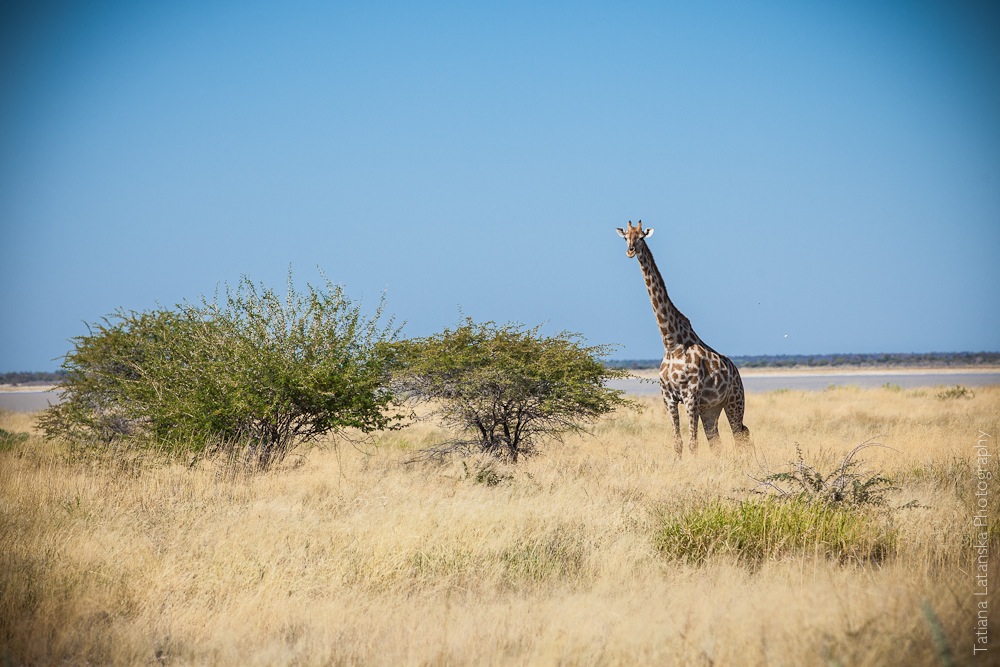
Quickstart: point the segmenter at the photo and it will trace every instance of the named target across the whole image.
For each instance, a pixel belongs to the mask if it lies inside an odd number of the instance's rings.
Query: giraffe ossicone
[[[701,340],[692,327],[689,319],[680,312],[669,298],[662,276],[645,241],[653,232],[652,228],[643,229],[641,219],[635,227],[629,220],[627,228],[617,228],[617,233],[628,242],[626,256],[638,258],[664,347],[664,355],[659,371],[661,394],[673,421],[675,449],[679,457],[683,451],[683,441],[680,428],[679,404],[684,404],[689,426],[689,448],[694,453],[697,449],[698,423],[702,422],[710,447],[719,445],[718,418],[725,411],[736,442],[741,445],[749,442],[749,430],[743,423],[745,404],[745,392],[739,371],[728,357],[717,352]]]

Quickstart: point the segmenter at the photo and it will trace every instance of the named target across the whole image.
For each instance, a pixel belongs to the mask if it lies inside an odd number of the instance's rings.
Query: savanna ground
[[[1000,619],[998,527],[1000,480],[995,437],[1000,436],[1000,387],[977,388],[974,396],[939,398],[936,391],[889,388],[750,394],[747,415],[757,451],[737,453],[727,433],[721,451],[711,453],[703,439],[698,456],[675,461],[666,412],[656,400],[644,400],[644,412],[613,414],[584,434],[545,444],[542,453],[511,468],[478,460],[406,463],[420,449],[445,437],[430,424],[381,435],[372,444],[311,447],[265,475],[234,474],[223,461],[170,462],[134,455],[83,457],[35,435],[32,416],[0,412],[0,428],[31,437],[8,437],[0,447],[0,659],[4,664],[475,665],[887,665],[996,664]],[[747,499],[780,515],[780,506],[749,493],[754,477],[786,469],[798,442],[808,463],[830,470],[856,445],[875,436],[889,448],[869,448],[858,454],[866,469],[891,476],[900,490],[889,493],[891,510],[857,510],[857,521],[831,535],[810,525],[768,529],[756,537],[735,537],[733,508]],[[974,570],[978,489],[976,447],[989,434],[987,514],[992,525],[989,597],[978,597]],[[989,652],[973,657],[978,601],[990,601]]]

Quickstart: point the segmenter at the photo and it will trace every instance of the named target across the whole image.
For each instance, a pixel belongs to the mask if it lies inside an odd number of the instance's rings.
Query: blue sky
[[[241,277],[281,287],[291,266],[298,283],[318,281],[321,270],[354,298],[374,305],[382,294],[409,336],[427,335],[457,323],[462,315],[580,332],[589,342],[619,344],[619,358],[656,358],[663,352],[638,267],[613,229],[640,218],[657,232],[649,241],[673,299],[705,341],[727,354],[999,350],[1000,344],[1000,13],[989,2],[321,2],[36,3],[0,18],[0,371],[55,369],[85,325],[120,307],[142,310],[193,300]]]

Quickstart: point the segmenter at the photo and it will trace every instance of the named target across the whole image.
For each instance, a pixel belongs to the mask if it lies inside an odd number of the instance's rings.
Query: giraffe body
[[[749,430],[743,423],[745,404],[744,387],[738,370],[732,361],[703,342],[693,329],[689,319],[680,312],[669,298],[663,280],[645,240],[654,230],[650,228],[643,231],[641,220],[635,228],[629,220],[627,229],[618,228],[618,233],[628,241],[627,257],[638,257],[664,346],[664,355],[659,371],[662,398],[670,414],[674,428],[674,445],[678,456],[683,452],[679,406],[684,405],[689,427],[689,449],[696,453],[699,419],[703,425],[711,448],[719,444],[718,420],[721,413],[725,412],[737,444],[745,444],[749,438]]]

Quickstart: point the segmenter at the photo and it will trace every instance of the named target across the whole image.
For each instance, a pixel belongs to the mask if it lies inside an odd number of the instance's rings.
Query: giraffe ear
[[[646,229],[644,234],[644,238],[647,237],[651,236],[653,234],[654,230],[653,228],[649,228],[647,229]]]
[[[626,238],[626,234],[624,229],[622,228],[616,228],[617,234],[623,238]]]

